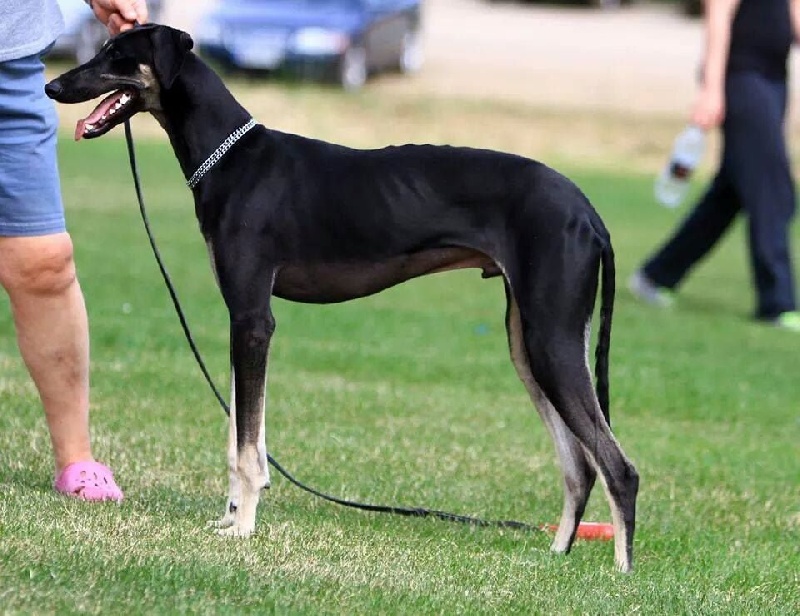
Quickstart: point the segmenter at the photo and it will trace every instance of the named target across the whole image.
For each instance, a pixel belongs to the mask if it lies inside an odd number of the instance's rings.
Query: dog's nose
[[[58,80],[54,80],[46,84],[45,88],[45,92],[48,97],[52,98],[56,98],[63,90],[62,86]]]

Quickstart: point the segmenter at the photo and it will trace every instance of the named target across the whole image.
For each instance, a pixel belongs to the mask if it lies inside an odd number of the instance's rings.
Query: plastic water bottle
[[[676,138],[669,161],[657,178],[655,184],[655,195],[657,200],[666,207],[673,208],[678,206],[685,197],[689,187],[690,178],[702,158],[705,148],[706,134],[699,126],[689,125]]]

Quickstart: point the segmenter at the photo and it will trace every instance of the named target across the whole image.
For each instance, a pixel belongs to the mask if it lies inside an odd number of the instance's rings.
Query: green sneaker
[[[773,322],[775,326],[792,332],[800,333],[800,311],[792,311],[788,312],[785,312],[777,316]]]
[[[628,287],[631,293],[637,298],[649,304],[664,308],[670,307],[674,304],[675,298],[674,292],[669,289],[658,286],[645,275],[641,270],[636,270],[629,280]]]

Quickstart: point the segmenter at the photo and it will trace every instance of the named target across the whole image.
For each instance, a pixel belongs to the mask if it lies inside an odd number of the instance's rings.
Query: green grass
[[[296,489],[276,473],[260,509],[257,536],[248,542],[219,539],[204,526],[224,507],[226,423],[189,353],[140,224],[122,141],[112,138],[62,147],[64,193],[92,327],[93,428],[96,456],[112,465],[127,496],[123,505],[86,505],[53,494],[49,443],[39,404],[16,352],[8,309],[0,312],[0,611],[14,613],[518,613],[790,614],[800,610],[800,515],[797,337],[749,322],[751,293],[740,227],[682,289],[676,310],[661,313],[636,304],[623,288],[627,276],[681,215],[657,207],[651,197],[651,176],[564,169],[590,195],[610,227],[616,246],[619,288],[612,349],[612,413],[616,434],[642,475],[633,575],[615,573],[611,543],[578,542],[569,557],[550,555],[546,535],[367,514],[327,504]],[[561,486],[553,447],[509,362],[503,326],[503,293],[500,283],[469,271],[426,277],[374,297],[338,306],[315,307],[279,302],[269,381],[268,440],[271,453],[303,480],[340,496],[373,502],[426,506],[486,517],[555,522],[561,509]],[[167,144],[145,141],[138,145],[145,191],[155,232],[201,349],[223,392],[227,389],[227,317],[211,275],[187,190]],[[605,496],[597,487],[585,519],[609,520]]]

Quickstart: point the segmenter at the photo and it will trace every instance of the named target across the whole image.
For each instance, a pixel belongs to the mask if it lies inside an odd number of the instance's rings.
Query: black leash
[[[442,520],[462,523],[482,527],[498,527],[532,531],[543,531],[543,528],[522,522],[510,520],[488,520],[436,510],[417,508],[367,504],[335,497],[305,485],[294,477],[270,455],[266,454],[269,463],[290,482],[301,489],[325,500],[344,506],[372,512],[390,513],[410,517],[434,517]],[[137,198],[141,215],[147,234],[150,245],[168,290],[186,338],[204,377],[225,413],[230,416],[230,408],[220,393],[207,369],[194,340],[170,277],[164,264],[154,239],[144,205],[130,124],[130,120],[125,120],[125,134],[129,159]]]

